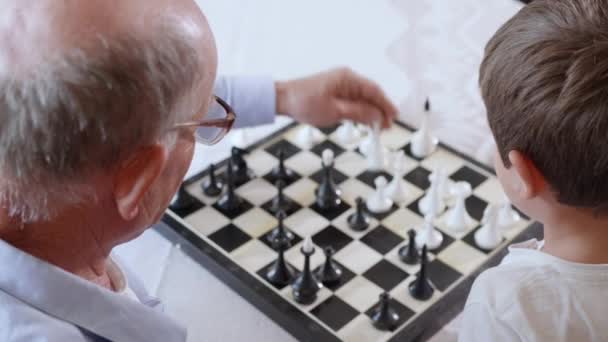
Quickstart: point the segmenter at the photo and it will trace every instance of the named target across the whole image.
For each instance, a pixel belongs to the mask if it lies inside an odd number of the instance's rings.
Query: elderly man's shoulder
[[[96,341],[94,339],[74,325],[49,315],[10,295],[0,290],[0,341],[7,342],[45,342],[66,341],[85,342]]]

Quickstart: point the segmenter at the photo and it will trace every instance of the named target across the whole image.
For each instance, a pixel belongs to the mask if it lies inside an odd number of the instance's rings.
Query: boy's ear
[[[509,152],[508,157],[517,178],[517,184],[515,185],[515,189],[520,196],[525,199],[529,199],[535,197],[545,188],[546,182],[544,177],[530,158],[518,151],[514,150]]]
[[[140,204],[144,197],[151,187],[161,174],[167,161],[168,155],[168,151],[164,146],[158,145],[151,145],[140,149],[130,158],[121,165],[115,176],[114,187],[114,197],[117,208],[122,218],[128,221],[135,219],[139,213]]]

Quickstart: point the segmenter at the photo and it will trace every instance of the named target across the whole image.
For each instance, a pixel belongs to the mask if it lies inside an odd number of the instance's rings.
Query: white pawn
[[[443,236],[440,232],[435,229],[433,222],[434,214],[430,214],[425,216],[425,221],[421,230],[417,233],[415,241],[417,248],[421,249],[425,244],[428,249],[432,250],[436,249],[440,247],[443,241]]]
[[[237,129],[239,130],[235,130],[233,134],[231,139],[233,146],[240,148],[244,148],[247,147],[248,143],[248,133],[246,129]]]
[[[317,131],[317,129],[309,125],[303,125],[297,133],[296,139],[302,147],[308,149],[321,141],[322,137],[321,133]]]
[[[501,229],[501,230],[505,231],[511,228],[513,225],[521,220],[521,217],[518,212],[513,209],[510,202],[509,198],[504,193],[504,202],[501,204],[498,216],[498,223]]]
[[[380,176],[375,179],[375,184],[376,190],[368,199],[366,203],[368,210],[373,213],[380,214],[388,212],[391,208],[394,202],[386,195],[385,191],[387,184],[386,178]]]
[[[431,178],[431,185],[426,194],[418,203],[418,207],[421,213],[425,215],[432,213],[435,215],[442,213],[445,209],[446,205],[444,200],[440,193],[440,178],[436,176]]]
[[[352,121],[344,121],[344,123],[338,128],[336,132],[336,136],[338,140],[341,144],[347,145],[351,145],[358,141],[360,137],[360,133],[358,129],[357,129]]]
[[[368,166],[368,170],[373,171],[380,171],[384,169],[384,152],[383,147],[380,140],[380,128],[378,123],[374,123],[373,127],[371,131],[371,138],[367,153]]]
[[[428,119],[430,109],[430,105],[428,99],[425,105],[425,112],[423,116],[422,122],[419,130],[414,133],[411,140],[411,153],[416,157],[421,159],[426,157],[435,151],[438,144],[438,139],[433,136],[430,130]]]
[[[393,166],[392,164],[393,172],[393,179],[389,184],[387,188],[387,195],[396,203],[401,203],[405,202],[407,198],[403,179],[404,159],[405,155],[403,150],[398,150],[393,153]]]
[[[499,231],[498,222],[498,210],[495,205],[490,204],[486,209],[483,216],[482,221],[482,227],[475,233],[474,238],[476,244],[480,247],[484,249],[489,250],[496,248],[502,241],[502,237]]]
[[[468,213],[466,207],[466,200],[472,193],[472,189],[470,184],[466,182],[458,182],[452,187],[451,192],[456,198],[456,202],[454,206],[447,214],[445,223],[447,228],[454,233],[462,233],[473,224],[473,220]]]

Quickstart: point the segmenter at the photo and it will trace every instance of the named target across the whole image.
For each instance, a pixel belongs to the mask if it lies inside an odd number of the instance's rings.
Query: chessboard
[[[228,175],[227,165],[234,165],[234,156],[185,181],[180,190],[181,205],[167,211],[163,221],[189,243],[192,256],[229,286],[301,341],[418,341],[428,339],[461,311],[474,278],[483,270],[498,263],[510,243],[538,236],[541,225],[530,221],[507,202],[497,179],[491,169],[441,143],[425,158],[416,158],[411,149],[412,129],[399,121],[378,137],[387,154],[401,150],[402,172],[396,173],[388,166],[378,171],[368,171],[369,161],[361,152],[359,142],[343,144],[336,127],[319,130],[295,123],[237,153],[241,163],[246,162],[246,178],[233,183],[232,191],[241,203],[233,210],[225,210],[219,192],[226,193],[226,189],[212,189],[217,196],[207,196],[202,189],[213,173],[215,182],[226,182]],[[324,250],[332,249],[331,262],[341,273],[337,281],[320,286],[311,303],[302,304],[294,297],[293,284],[272,284],[268,279],[269,271],[276,266],[279,255],[296,277],[302,273],[306,261],[316,275],[328,262]],[[465,227],[456,232],[448,227],[448,217],[455,204],[454,199],[446,198],[444,207],[430,219],[421,213],[419,202],[428,195],[432,177],[440,169],[451,184],[470,184],[469,191],[463,200],[468,214]],[[382,214],[366,213],[368,226],[358,230],[352,229],[348,219],[360,211],[361,203],[375,194],[379,175],[391,182],[395,174],[403,175],[403,198]],[[407,264],[399,253],[410,245],[409,236],[427,229],[426,222],[440,238],[439,246],[424,253],[424,276],[431,288],[416,299],[410,288],[421,276],[421,262]],[[498,245],[488,249],[479,246],[475,235],[484,226],[488,205],[509,210],[517,219],[501,230]],[[319,207],[316,191],[324,181],[326,151],[332,151],[332,181],[340,191],[341,202],[330,210]],[[290,176],[281,186],[280,197],[290,203],[280,216],[276,212],[276,199],[279,194],[275,181],[279,158]],[[280,226],[289,236],[288,244],[277,247],[271,237]],[[376,327],[372,320],[382,310],[391,315],[391,325]],[[315,141],[303,143],[302,134]],[[305,255],[311,248],[315,253]]]

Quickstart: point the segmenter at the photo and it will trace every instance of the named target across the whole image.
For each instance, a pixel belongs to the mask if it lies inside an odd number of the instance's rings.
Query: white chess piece
[[[447,229],[455,233],[462,233],[473,224],[473,220],[468,213],[466,207],[466,200],[472,193],[472,189],[470,184],[466,182],[457,182],[451,189],[452,194],[456,197],[456,202],[454,206],[446,215],[446,220],[445,222]]]
[[[474,238],[476,244],[480,247],[484,249],[490,250],[496,248],[502,241],[502,237],[500,233],[498,227],[498,208],[494,205],[490,204],[486,209],[482,221],[482,227],[475,233]]]
[[[498,223],[501,230],[505,231],[510,229],[513,225],[521,220],[521,217],[517,211],[512,208],[509,198],[504,193],[504,200],[500,207],[498,215]]]
[[[367,157],[368,165],[368,170],[373,171],[380,171],[384,169],[384,150],[380,140],[380,129],[379,124],[375,123],[373,128],[371,132],[371,143],[368,149]]]
[[[355,126],[353,122],[346,120],[336,131],[336,135],[337,139],[341,144],[346,145],[351,145],[355,143],[360,139],[361,135],[359,131]]]
[[[404,159],[405,155],[403,150],[399,150],[392,153],[393,165],[392,164],[393,173],[393,178],[387,188],[387,195],[396,203],[402,203],[406,201],[407,197],[404,183],[403,179]]]
[[[311,148],[313,146],[321,141],[322,141],[322,135],[317,129],[312,126],[308,125],[303,125],[297,133],[296,139],[301,146],[307,149]]]
[[[446,205],[440,193],[440,178],[436,176],[431,178],[431,184],[425,196],[419,201],[418,206],[419,209],[422,214],[425,215],[432,213],[435,215],[442,213],[445,209]]]
[[[433,221],[434,216],[431,214],[425,216],[425,220],[422,229],[417,233],[415,241],[417,248],[421,249],[425,244],[429,250],[433,250],[439,248],[443,241],[443,236],[440,232],[436,230],[434,226]]]
[[[432,172],[429,176],[429,181],[433,182],[435,178],[438,184],[439,195],[441,199],[446,199],[452,196],[451,192],[451,188],[453,185],[448,176],[444,168],[439,167]]]
[[[236,129],[232,135],[231,143],[232,141],[233,146],[240,148],[245,148],[247,147],[249,138],[248,133],[246,129],[238,129],[237,131]]]
[[[364,156],[368,156],[369,150],[372,144],[373,135],[372,134],[372,128],[368,126],[366,126],[362,129],[365,131],[365,137],[361,142],[359,145],[359,150]]]
[[[314,248],[312,239],[309,234],[305,239],[302,246],[302,250],[306,253],[312,253]]]
[[[374,183],[375,183],[376,190],[368,199],[366,203],[368,210],[373,213],[379,214],[384,213],[390,210],[394,202],[387,196],[385,192],[387,184],[387,179],[381,176],[376,178]]]
[[[428,115],[429,114],[425,113],[420,129],[414,133],[412,137],[410,146],[412,155],[418,158],[424,158],[428,156],[433,153],[436,148],[438,144],[438,139],[433,136],[430,131],[428,120]]]

